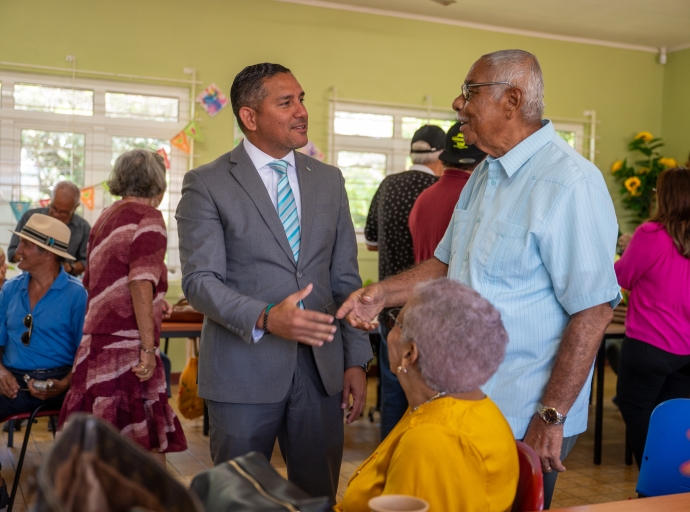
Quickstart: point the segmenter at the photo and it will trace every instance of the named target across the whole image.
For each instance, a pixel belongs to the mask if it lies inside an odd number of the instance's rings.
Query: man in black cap
[[[421,192],[436,182],[443,171],[443,163],[438,159],[445,146],[445,133],[439,126],[427,125],[417,130],[412,138],[410,155],[413,164],[407,171],[390,175],[383,180],[372,200],[365,228],[365,237],[368,250],[379,251],[379,280],[395,275],[414,265],[414,258],[412,236],[408,227],[408,218],[415,201]],[[389,369],[388,356],[386,341],[389,330],[387,310],[383,310],[379,317],[380,322],[381,344],[379,351],[379,367],[381,378],[381,428],[382,440],[389,433],[406,411],[408,403],[397,378]]]
[[[420,263],[434,256],[434,251],[445,233],[462,190],[469,179],[472,172],[485,158],[486,154],[475,146],[465,144],[464,136],[460,129],[461,123],[456,123],[449,130],[446,136],[444,151],[440,154],[439,159],[443,164],[445,170],[439,181],[422,192],[418,197],[410,213],[408,223],[413,242],[415,263]]]

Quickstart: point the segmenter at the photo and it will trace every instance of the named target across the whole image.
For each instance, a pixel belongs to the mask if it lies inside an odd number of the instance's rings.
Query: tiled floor
[[[590,429],[579,438],[574,450],[564,463],[568,470],[559,477],[552,508],[636,498],[635,485],[637,478],[637,466],[624,466],[624,424],[617,409],[610,401],[615,392],[616,377],[607,367],[605,391],[604,418],[604,447],[602,464],[598,466],[593,465],[593,405],[590,411]],[[189,448],[186,452],[168,455],[168,469],[184,483],[189,483],[197,473],[212,466],[208,446],[208,439],[202,435],[202,419],[190,420],[181,419],[187,437]],[[365,416],[345,429],[346,439],[342,464],[338,498],[341,499],[349,477],[378,444],[378,426]],[[34,427],[26,461],[20,484],[20,491],[14,508],[15,512],[24,512],[35,499],[33,475],[35,469],[52,445],[52,435],[47,431],[47,419],[41,419]],[[5,433],[0,442],[0,462],[3,468],[2,475],[11,484],[23,436],[23,432],[15,434],[14,448],[8,448]],[[285,474],[285,466],[276,448],[272,462],[281,473]],[[370,380],[369,402],[375,401],[374,381]]]

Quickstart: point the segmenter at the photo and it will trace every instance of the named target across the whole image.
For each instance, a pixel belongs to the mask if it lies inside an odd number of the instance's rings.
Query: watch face
[[[545,408],[542,413],[542,417],[546,422],[551,424],[556,423],[559,421],[558,412],[553,408]]]

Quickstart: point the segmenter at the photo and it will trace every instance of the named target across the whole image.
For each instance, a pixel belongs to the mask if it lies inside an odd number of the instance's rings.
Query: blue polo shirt
[[[61,266],[60,272],[51,287],[35,306],[33,311],[30,311],[28,290],[30,274],[26,272],[6,282],[0,291],[0,345],[6,349],[1,363],[7,368],[27,370],[50,369],[72,365],[78,347],[81,341],[87,301],[87,293],[79,280],[67,274]],[[27,330],[22,321],[29,312],[33,315],[33,330],[29,345],[25,347],[21,341],[21,335]]]
[[[549,379],[564,330],[573,314],[605,302],[615,307],[621,299],[613,264],[618,228],[612,201],[601,172],[556,135],[552,122],[545,120],[541,128],[500,158],[488,157],[474,172],[462,192],[445,235],[435,251],[436,258],[449,265],[448,276],[475,289],[499,310],[509,337],[505,358],[497,372],[482,388],[499,407],[511,426],[517,439],[523,437]],[[569,413],[563,429],[565,437],[586,431],[591,371]]]

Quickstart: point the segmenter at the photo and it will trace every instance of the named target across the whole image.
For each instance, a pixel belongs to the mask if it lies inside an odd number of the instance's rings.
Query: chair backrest
[[[516,441],[518,454],[519,466],[519,480],[515,499],[510,512],[521,512],[542,511],[544,506],[543,477],[540,460],[536,453],[531,447],[520,441]]]
[[[690,399],[673,399],[662,403],[655,408],[651,416],[647,438],[638,479],[636,491],[645,496],[657,496],[690,492],[690,474],[688,470],[690,463]]]

